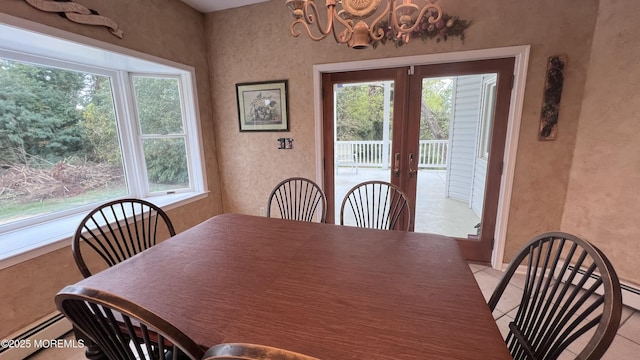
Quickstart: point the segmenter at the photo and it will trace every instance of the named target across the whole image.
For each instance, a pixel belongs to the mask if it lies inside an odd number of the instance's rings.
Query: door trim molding
[[[522,113],[530,50],[530,45],[464,51],[391,58],[376,59],[338,63],[318,64],[313,66],[314,106],[316,174],[316,181],[323,187],[323,167],[322,110],[322,73],[364,70],[383,68],[448,63],[509,57],[515,57],[514,72],[514,77],[505,146],[503,173],[501,183],[495,234],[495,240],[491,263],[493,268],[500,269],[503,263],[509,210],[510,206]]]

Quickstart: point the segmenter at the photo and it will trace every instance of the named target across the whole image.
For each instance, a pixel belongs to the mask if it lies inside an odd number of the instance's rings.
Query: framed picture
[[[276,81],[264,82],[242,83],[236,84],[240,131],[289,131],[287,90],[288,84],[288,80],[278,80]]]

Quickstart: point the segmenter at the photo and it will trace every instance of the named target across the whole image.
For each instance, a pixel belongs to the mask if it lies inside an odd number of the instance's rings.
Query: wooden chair
[[[622,306],[621,288],[616,273],[610,262],[599,249],[578,237],[565,233],[555,232],[540,235],[527,244],[513,259],[490,299],[488,304],[491,310],[495,309],[516,271],[526,271],[521,300],[514,320],[509,323],[509,332],[505,340],[514,359],[534,359],[541,360],[556,359],[572,343],[578,338],[583,337],[588,340],[578,354],[577,359],[588,360],[600,359],[614,339],[620,322]],[[511,285],[509,292],[513,291],[518,287]],[[509,298],[513,299],[511,292]]]
[[[319,359],[287,350],[261,345],[242,343],[226,343],[213,346],[205,353],[203,360],[290,360],[317,360]]]
[[[81,250],[81,240],[98,254],[109,267],[118,263],[156,244],[158,233],[161,232],[170,236],[175,236],[175,230],[169,218],[163,210],[150,202],[139,199],[122,199],[103,204],[89,213],[81,222],[77,229],[72,242],[72,252],[77,265],[80,271],[85,278],[92,275],[86,263]]]
[[[92,289],[75,286],[67,286],[55,296],[55,302],[58,308],[84,336],[88,337],[101,351],[109,360],[162,359],[183,359],[200,360],[204,354],[205,350],[174,326],[148,310],[129,301],[111,294]]]
[[[326,211],[327,203],[325,194],[319,186],[314,182],[308,179],[300,177],[293,177],[284,180],[277,184],[270,194],[267,205],[267,217],[279,216],[280,218],[292,220],[305,221],[313,221],[315,215],[320,206],[320,222],[324,223],[326,220]]]
[[[399,188],[392,184],[384,181],[368,181],[358,184],[349,190],[342,201],[340,213],[340,224],[345,226],[345,215],[352,215],[356,226],[360,227],[391,230],[395,229],[400,230],[409,230],[411,214],[408,198]],[[352,211],[345,213],[347,205]]]

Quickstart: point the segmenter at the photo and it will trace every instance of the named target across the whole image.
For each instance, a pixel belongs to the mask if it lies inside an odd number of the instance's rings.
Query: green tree
[[[384,89],[382,83],[369,83],[353,86],[346,86],[337,91],[336,102],[336,114],[337,140],[341,141],[356,140],[381,140],[383,135],[384,101]],[[441,79],[425,79],[423,83],[421,113],[420,140],[448,139],[451,114],[453,84],[453,80],[449,78]]]
[[[141,77],[136,75],[133,79],[138,115],[142,132],[144,135],[157,134],[183,134],[182,110],[178,80],[173,78]]]
[[[151,183],[188,186],[189,182],[188,169],[185,145],[183,139],[150,139],[144,141],[144,150],[147,167],[148,178]]]
[[[110,78],[101,76],[89,76],[85,82],[87,84],[85,98],[86,104],[82,113],[83,120],[81,124],[84,132],[87,144],[86,153],[88,160],[121,167],[122,161],[117,127],[116,123]]]
[[[142,134],[148,137],[144,142],[144,151],[148,177],[151,183],[188,185],[189,181],[185,144],[183,139],[170,139],[157,137],[163,135],[184,134],[181,101],[178,79],[172,78],[164,78],[135,76],[133,80],[138,116]]]
[[[337,139],[341,141],[354,140],[382,140],[384,119],[384,89],[382,83],[370,83],[343,87],[337,93],[336,100],[336,115]]]
[[[0,59],[0,148],[4,161],[23,161],[15,154],[24,153],[40,157],[51,161],[55,161],[81,152],[84,148],[81,129],[77,126],[81,118],[81,112],[78,108],[82,101],[80,94],[85,86],[83,74],[70,71],[41,67]]]
[[[437,140],[448,139],[449,135],[449,124],[451,117],[453,83],[452,79],[447,78],[443,79],[427,79],[423,80],[421,112],[420,140]]]

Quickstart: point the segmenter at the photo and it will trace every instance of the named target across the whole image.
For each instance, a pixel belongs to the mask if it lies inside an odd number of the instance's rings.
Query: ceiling
[[[207,13],[226,9],[248,5],[267,1],[269,0],[180,0],[183,2],[197,10],[203,13]]]

